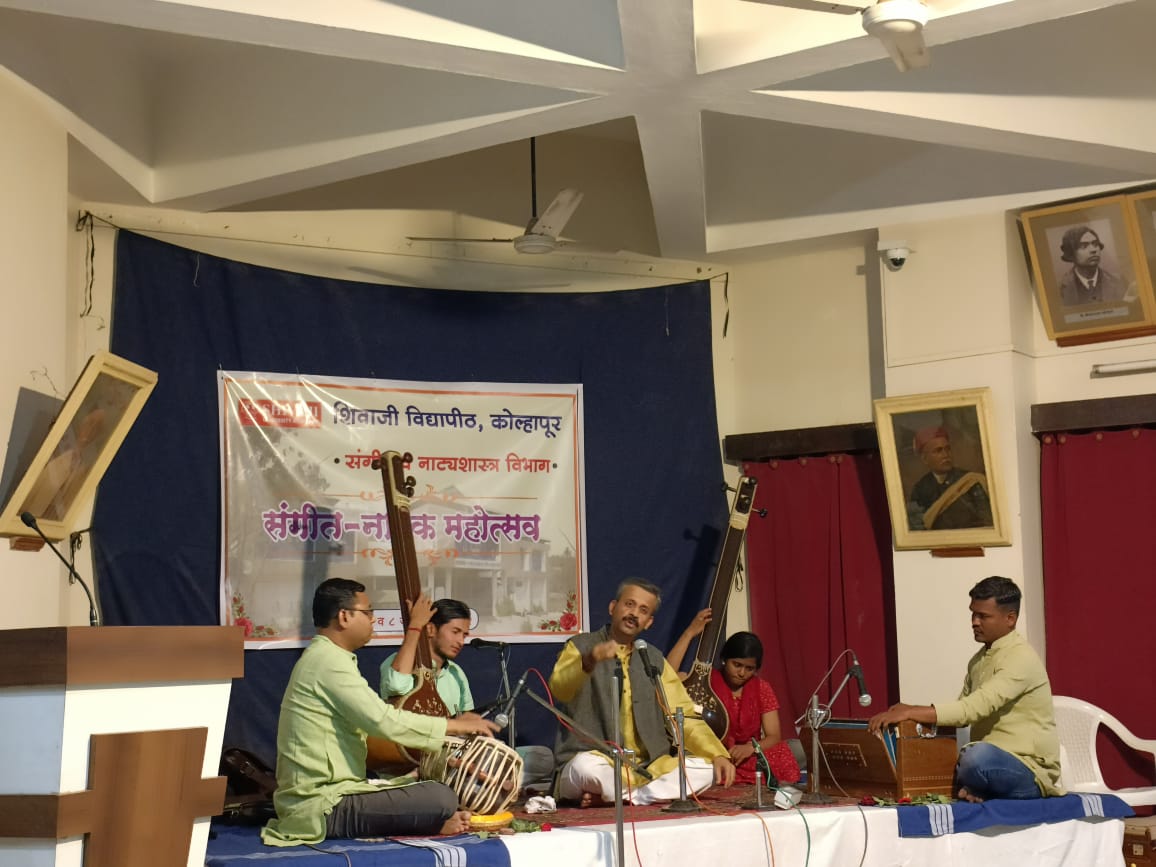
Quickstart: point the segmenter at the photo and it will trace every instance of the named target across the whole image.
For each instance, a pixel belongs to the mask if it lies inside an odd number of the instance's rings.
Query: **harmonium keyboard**
[[[827,794],[860,797],[867,795],[895,799],[932,794],[954,795],[953,777],[957,756],[956,728],[927,726],[910,721],[904,721],[877,733],[868,732],[866,720],[832,719],[819,729],[820,790]],[[810,763],[813,757],[811,728],[806,727],[799,733]]]

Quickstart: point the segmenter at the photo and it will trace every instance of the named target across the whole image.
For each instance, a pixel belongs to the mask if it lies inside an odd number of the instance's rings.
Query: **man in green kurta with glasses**
[[[439,750],[447,735],[492,734],[498,727],[472,713],[452,719],[419,715],[395,708],[383,701],[360,674],[354,652],[369,641],[373,633],[373,609],[361,582],[335,577],[320,584],[313,598],[313,619],[318,632],[294,668],[282,701],[277,738],[277,790],[273,798],[277,816],[261,832],[267,845],[286,846],[318,843],[327,838],[465,833],[469,828],[469,812],[460,811],[454,791],[440,782],[418,782],[409,777],[369,782],[365,775],[366,735],[371,734],[417,750]]]

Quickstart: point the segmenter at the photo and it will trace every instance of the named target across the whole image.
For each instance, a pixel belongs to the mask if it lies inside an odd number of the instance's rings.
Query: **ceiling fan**
[[[923,36],[923,27],[928,22],[930,8],[942,13],[953,5],[958,5],[962,0],[878,0],[873,4],[846,2],[831,2],[827,0],[749,0],[749,1],[790,8],[839,14],[861,14],[864,30],[881,41],[899,70],[904,71],[929,65],[930,57]]]
[[[537,208],[536,158],[536,138],[530,137],[531,217],[523,234],[512,238],[462,238],[415,236],[407,236],[408,240],[465,243],[511,243],[517,253],[536,254],[548,253],[568,243],[557,238],[582,200],[583,193],[569,188],[561,190],[539,216]]]

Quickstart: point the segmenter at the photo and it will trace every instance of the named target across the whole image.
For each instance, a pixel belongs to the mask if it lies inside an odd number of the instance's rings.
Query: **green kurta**
[[[464,671],[456,662],[447,659],[438,671],[435,680],[436,690],[452,716],[475,709],[474,700]],[[386,699],[406,695],[416,687],[416,677],[412,674],[403,674],[393,669],[392,664],[398,654],[394,653],[383,662],[380,669],[381,696]]]
[[[355,656],[321,635],[314,637],[293,670],[283,698],[278,725],[277,788],[274,798],[277,815],[261,832],[264,843],[281,847],[320,842],[325,838],[326,817],[343,795],[376,791],[382,786],[367,782],[365,772],[367,733],[421,750],[439,749],[446,738],[446,719],[399,711],[380,699],[360,673]],[[385,785],[396,786],[415,782],[411,777],[390,779]]]
[[[971,725],[971,741],[985,741],[1014,755],[1032,771],[1043,794],[1049,796],[1065,794],[1060,783],[1059,745],[1050,683],[1044,665],[1034,650],[1018,632],[1013,631],[974,654],[969,662],[968,671],[960,697],[957,701],[935,705],[938,724],[954,726]]]

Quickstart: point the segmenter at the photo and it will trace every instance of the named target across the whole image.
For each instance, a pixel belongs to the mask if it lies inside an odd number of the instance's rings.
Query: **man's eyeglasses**
[[[344,610],[355,612],[366,613],[372,619],[374,613],[374,609],[370,608],[369,609],[359,608],[345,608]]]

